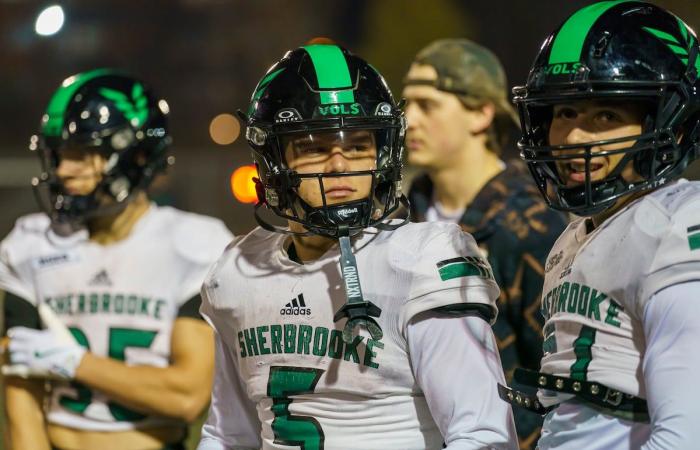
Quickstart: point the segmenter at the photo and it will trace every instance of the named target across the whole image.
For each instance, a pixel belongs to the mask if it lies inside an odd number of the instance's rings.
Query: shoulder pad
[[[51,223],[49,217],[43,213],[35,213],[23,216],[17,219],[15,223],[15,230],[21,233],[28,234],[44,234],[49,228]]]
[[[655,293],[669,286],[698,278],[700,273],[700,236],[694,237],[700,229],[700,183],[681,181],[650,194],[643,199],[635,215],[634,227],[643,232],[636,234],[643,239],[627,239],[629,245],[638,249],[645,249],[648,254],[648,262],[644,273],[638,275],[639,289],[635,295],[638,299],[636,312],[641,318],[646,303]]]
[[[700,181],[689,181],[682,179],[676,182],[663,187],[647,195],[643,199],[655,202],[662,209],[668,211],[672,215],[676,210],[681,209],[689,202],[700,199]]]
[[[233,237],[222,221],[212,217],[172,209],[174,213],[172,219],[174,245],[178,253],[185,259],[199,265],[210,265],[220,256]]]
[[[458,235],[466,234],[457,224],[446,222],[411,222],[393,231],[387,233],[385,232],[380,233],[380,236],[384,235],[392,244],[400,246],[404,250],[410,252],[414,252],[426,247],[432,239],[441,234]]]
[[[46,234],[50,227],[50,219],[44,214],[40,213],[28,214],[17,219],[12,230],[2,242],[3,252],[10,252],[16,255],[26,255],[28,258],[37,247],[37,241],[40,239],[46,239]]]

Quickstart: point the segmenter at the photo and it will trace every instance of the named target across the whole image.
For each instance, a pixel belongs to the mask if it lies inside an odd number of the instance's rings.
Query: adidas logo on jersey
[[[280,315],[310,315],[311,313],[310,308],[307,308],[304,300],[303,293],[300,293],[299,295],[284,306],[280,311]]]
[[[87,283],[91,286],[111,286],[112,284],[107,272],[104,268],[101,271],[94,275],[92,279]]]

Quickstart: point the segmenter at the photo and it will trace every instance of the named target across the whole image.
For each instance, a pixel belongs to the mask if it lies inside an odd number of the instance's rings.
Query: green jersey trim
[[[687,228],[688,234],[688,240],[689,246],[691,251],[700,249],[700,224]]]
[[[459,257],[438,262],[436,265],[441,279],[443,281],[461,277],[476,276],[493,279],[493,275],[488,264],[482,259],[475,257]]]

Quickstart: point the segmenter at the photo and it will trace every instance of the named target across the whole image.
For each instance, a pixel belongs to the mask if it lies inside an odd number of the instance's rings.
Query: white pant
[[[575,401],[569,401],[561,404],[554,410],[547,414],[545,418],[540,439],[538,445],[538,450],[633,450],[640,449],[649,438],[651,427],[649,423],[634,422],[607,415]]]

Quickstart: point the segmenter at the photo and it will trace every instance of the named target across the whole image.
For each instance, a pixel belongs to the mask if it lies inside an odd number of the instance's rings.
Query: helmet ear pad
[[[635,154],[634,161],[634,168],[637,173],[647,180],[653,180],[659,173],[680,163],[680,166],[673,170],[679,174],[699,155],[695,155],[695,148],[700,136],[700,98],[695,99],[695,105],[688,99],[683,99],[685,93],[674,92],[664,103],[660,103],[656,117],[650,114],[644,119],[642,133],[662,132],[657,138],[660,142],[655,148],[640,151]],[[687,106],[694,107],[694,111]]]
[[[656,151],[653,149],[646,149],[635,153],[633,157],[633,167],[636,173],[645,179],[650,179],[652,176],[652,163],[656,156]],[[654,131],[656,119],[651,114],[647,114],[642,125],[642,134]]]

